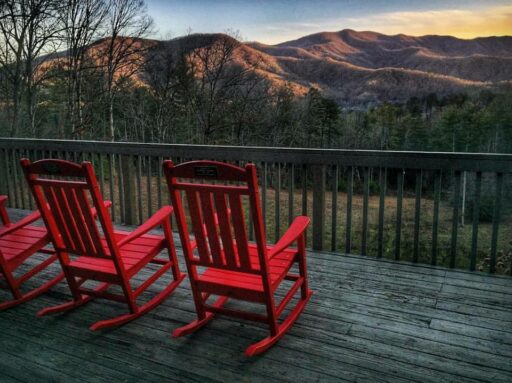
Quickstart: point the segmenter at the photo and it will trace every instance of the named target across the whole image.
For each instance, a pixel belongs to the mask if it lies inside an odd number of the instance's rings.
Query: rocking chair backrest
[[[234,271],[258,274],[266,273],[267,268],[266,255],[266,243],[260,204],[255,164],[247,164],[245,169],[221,162],[205,161],[194,161],[181,164],[175,166],[171,161],[165,161],[163,165],[173,205],[178,223],[181,239],[187,259],[192,265],[225,269]],[[259,255],[259,263],[250,262],[247,227],[242,200],[248,199]],[[191,231],[194,235],[197,246],[198,257],[194,255],[189,235]],[[182,199],[182,192],[187,203],[191,230],[189,228]],[[191,179],[202,179],[201,183],[181,182],[178,178]],[[218,181],[236,183],[236,185],[219,185]]]
[[[41,160],[32,163],[27,159],[22,159],[21,163],[28,183],[52,239],[55,248],[58,252],[80,256],[107,258],[113,260],[116,264],[121,261],[117,255],[118,251],[114,240],[112,223],[108,211],[105,207],[91,162],[84,162],[80,165],[69,161],[50,159]],[[104,248],[92,208],[95,208],[108,245],[108,250]]]

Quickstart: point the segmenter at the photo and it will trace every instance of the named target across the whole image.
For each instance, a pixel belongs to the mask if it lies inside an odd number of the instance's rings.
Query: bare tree
[[[66,0],[66,5],[60,15],[61,21],[64,29],[64,33],[66,48],[66,59],[64,65],[66,74],[67,90],[67,101],[68,117],[70,124],[70,135],[76,138],[80,138],[84,130],[83,111],[83,97],[82,93],[83,79],[84,75],[90,70],[94,70],[96,66],[92,60],[88,59],[88,49],[90,44],[95,40],[100,37],[102,25],[106,17],[107,9],[105,0]]]
[[[199,140],[202,144],[211,142],[214,132],[230,127],[228,117],[232,108],[236,93],[253,81],[253,75],[259,64],[258,60],[248,65],[242,65],[236,61],[237,50],[240,46],[240,42],[236,38],[226,35],[197,35],[199,47],[192,50],[188,57],[188,65],[196,80],[188,85],[186,92],[190,106],[199,126]],[[251,91],[256,88],[250,86],[246,88]]]
[[[109,0],[106,18],[106,33],[109,37],[104,42],[103,47],[97,51],[104,66],[109,119],[108,120],[108,135],[110,140],[114,142],[116,135],[114,116],[114,103],[117,86],[122,79],[130,78],[141,69],[143,61],[143,55],[149,47],[141,39],[149,34],[153,25],[152,19],[148,15],[144,0]]]
[[[31,134],[37,136],[36,121],[36,112],[37,90],[44,78],[45,71],[40,69],[52,55],[48,54],[56,50],[57,38],[60,28],[56,20],[61,4],[60,0],[14,0],[1,3],[0,11],[0,34],[1,38],[0,53],[1,75],[7,84],[11,108],[10,134],[15,137],[19,132],[21,104],[24,100]]]

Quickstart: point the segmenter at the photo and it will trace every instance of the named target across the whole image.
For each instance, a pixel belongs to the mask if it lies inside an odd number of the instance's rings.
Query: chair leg
[[[176,329],[172,332],[172,337],[176,338],[190,334],[196,331],[204,326],[213,319],[214,315],[212,312],[207,312],[204,318],[196,320],[186,325]],[[222,307],[227,301],[229,297],[221,296],[213,303],[212,307]]]
[[[16,299],[4,302],[0,305],[0,311],[5,310],[26,302],[44,293],[58,283],[64,278],[64,274],[62,272],[51,280],[47,282],[39,287],[32,290]]]
[[[263,352],[267,350],[283,337],[285,333],[289,330],[304,309],[310,298],[313,293],[310,289],[305,298],[301,298],[293,310],[279,326],[278,324],[278,330],[276,335],[272,335],[258,342],[253,344],[246,349],[245,354],[248,357],[254,356]]]
[[[178,286],[185,277],[185,274],[181,274],[177,280],[175,280],[171,283],[162,291],[156,296],[142,306],[138,307],[136,311],[113,318],[106,320],[102,320],[95,323],[88,328],[93,331],[94,331],[110,327],[119,326],[138,318],[156,307],[164,301]]]
[[[40,310],[37,314],[38,318],[46,315],[58,313],[68,311],[79,307],[83,305],[93,299],[95,297],[88,295],[81,295],[79,299],[74,299],[70,301],[63,304],[45,308]],[[109,283],[102,283],[93,290],[98,291],[98,292],[106,290],[110,285]]]

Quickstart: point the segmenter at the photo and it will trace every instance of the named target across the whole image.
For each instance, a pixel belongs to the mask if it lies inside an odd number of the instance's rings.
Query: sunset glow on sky
[[[510,1],[496,0],[482,1],[438,0],[422,1],[386,0],[319,0],[315,1],[299,0],[217,0],[213,1],[199,0],[147,0],[149,14],[153,17],[158,31],[156,37],[165,38],[178,36],[188,33],[204,33],[223,32],[236,29],[245,40],[257,41],[273,44],[297,38],[309,34],[326,31],[336,31],[348,28],[361,31],[367,30],[390,34],[423,35],[427,34],[450,35],[462,38],[471,38],[483,36],[495,36],[512,35],[512,5]]]

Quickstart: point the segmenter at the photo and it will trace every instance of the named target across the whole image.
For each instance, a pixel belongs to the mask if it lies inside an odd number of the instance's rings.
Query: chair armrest
[[[2,236],[8,234],[17,230],[27,225],[40,219],[40,212],[38,211],[34,211],[34,212],[20,220],[14,223],[11,223],[0,229],[0,236]]]
[[[164,206],[159,210],[142,225],[118,242],[118,246],[121,247],[145,234],[156,227],[162,224],[164,220],[169,218],[173,211],[173,208],[170,206]]]
[[[272,248],[268,256],[270,259],[277,255],[294,243],[298,238],[304,234],[310,222],[309,218],[305,216],[298,216],[292,223],[286,232]]]
[[[3,195],[0,195],[0,219],[3,223],[3,225],[8,225],[10,224],[10,220],[8,214],[7,215],[6,205],[5,207],[8,197]]]

